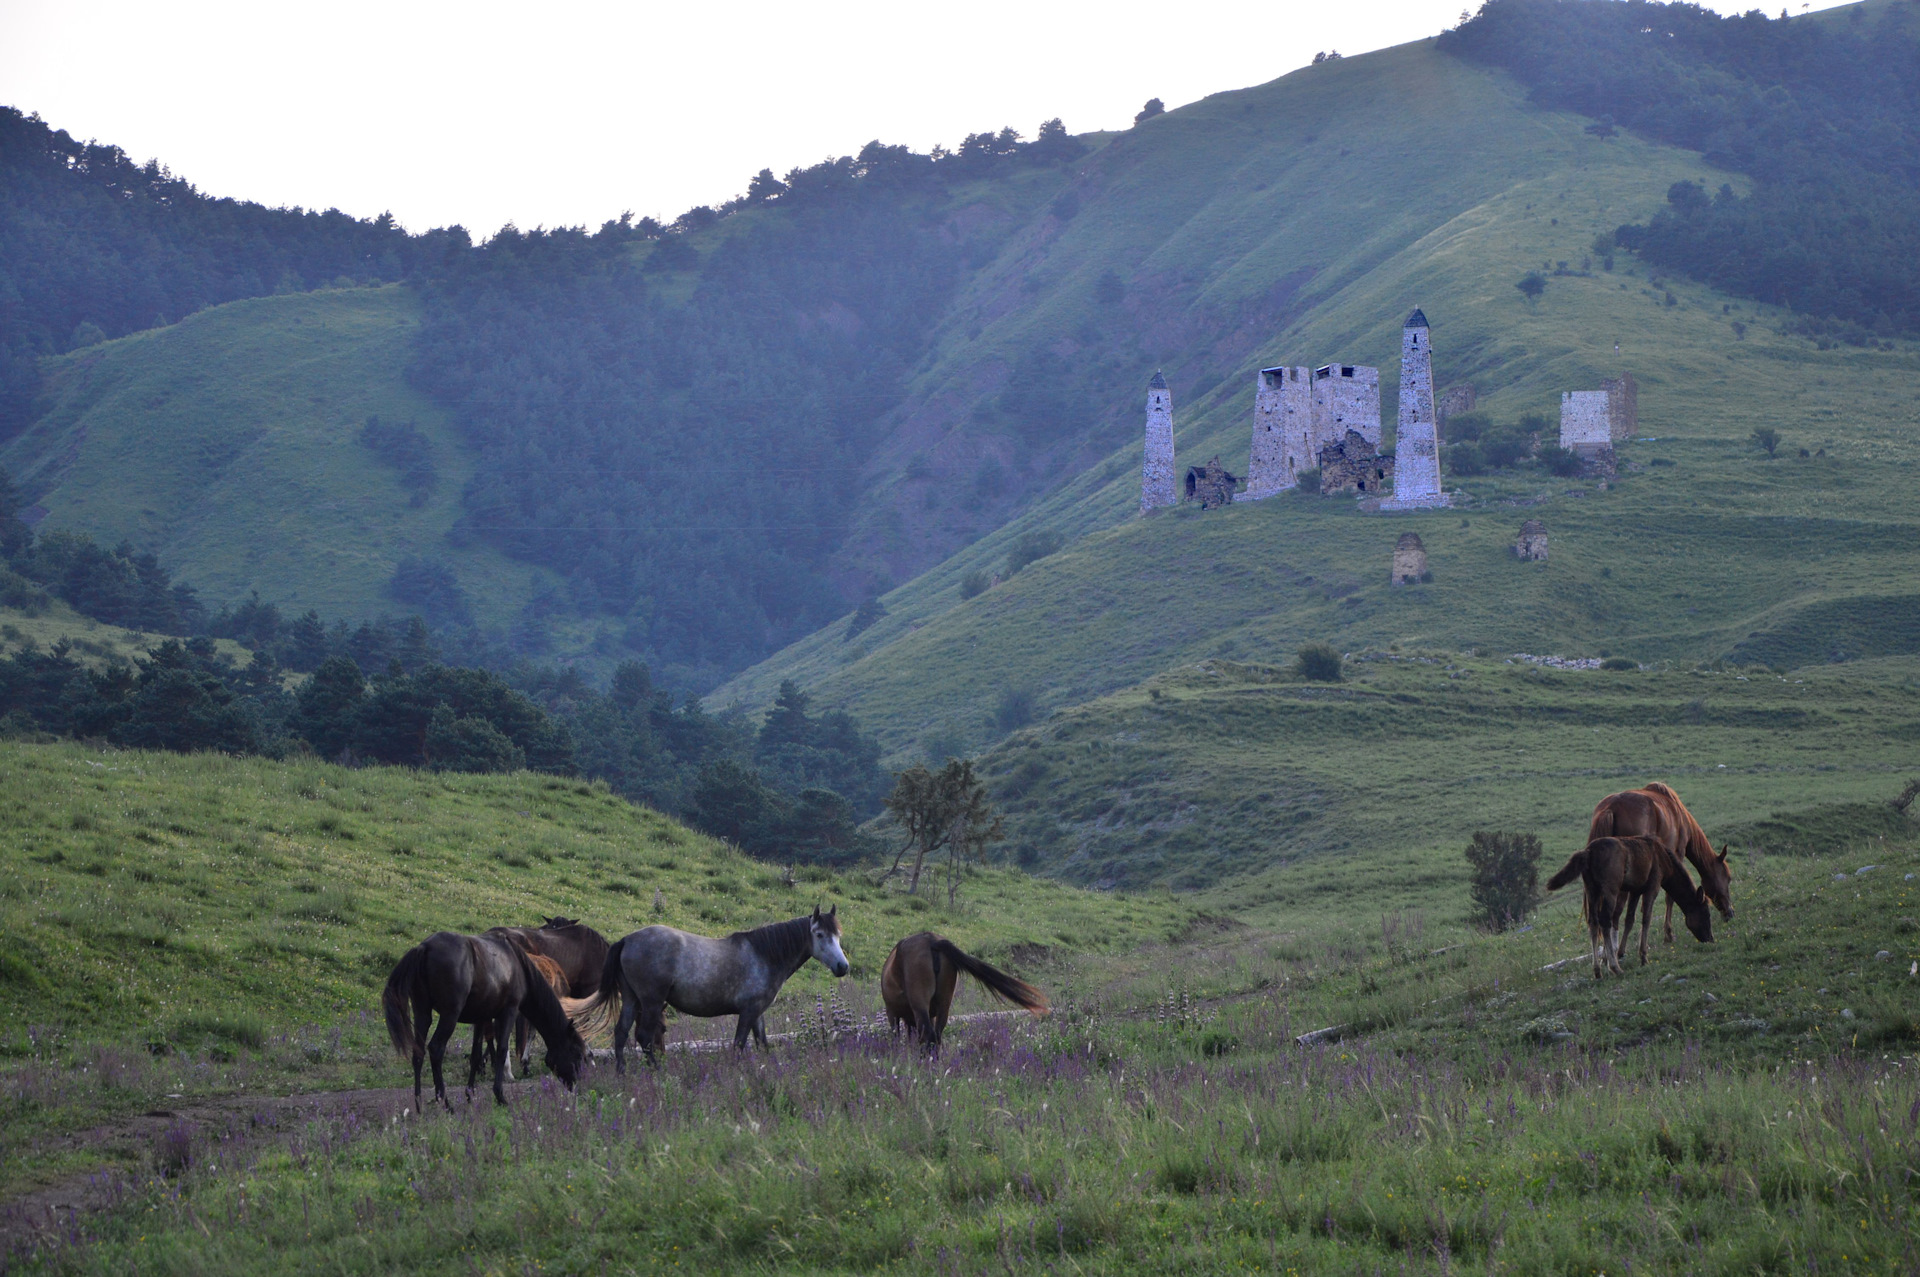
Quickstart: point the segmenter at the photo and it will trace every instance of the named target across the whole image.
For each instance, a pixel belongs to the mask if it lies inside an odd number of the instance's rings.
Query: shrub
[[[1466,476],[1481,474],[1486,468],[1480,445],[1470,441],[1447,445],[1442,453],[1446,471],[1455,475]]]
[[[1610,657],[1603,660],[1600,667],[1604,670],[1623,671],[1638,670],[1638,663],[1628,658],[1620,657]]]
[[[1762,426],[1754,429],[1750,436],[1750,442],[1767,453],[1770,458],[1776,455],[1776,451],[1781,441],[1781,437],[1778,431],[1771,427]]]
[[[975,598],[986,591],[990,584],[989,575],[983,570],[974,570],[964,576],[960,585],[960,594],[963,600]]]
[[[1026,687],[1011,687],[1003,691],[995,708],[993,721],[996,729],[1003,734],[1010,733],[1034,721],[1036,714],[1037,695],[1033,689]]]
[[[1493,930],[1505,930],[1519,924],[1539,902],[1538,863],[1543,850],[1536,834],[1480,831],[1474,834],[1465,854],[1472,869],[1470,892],[1476,921]]]
[[[1007,551],[1005,576],[1011,577],[1033,562],[1057,552],[1064,544],[1064,539],[1059,533],[1047,530],[1033,530],[1022,534]]]
[[[1319,467],[1313,467],[1298,472],[1295,485],[1298,490],[1312,494],[1319,494],[1321,485],[1322,473]]]
[[[1464,442],[1477,440],[1493,426],[1490,416],[1483,412],[1474,411],[1456,414],[1448,417],[1444,424],[1445,435],[1456,442]]]
[[[1294,671],[1297,676],[1312,681],[1338,682],[1342,680],[1342,654],[1334,647],[1325,643],[1311,643],[1298,649]]]
[[[1555,444],[1546,444],[1539,449],[1538,458],[1544,467],[1558,477],[1572,477],[1578,473],[1581,465],[1578,454],[1572,450],[1563,448]]]

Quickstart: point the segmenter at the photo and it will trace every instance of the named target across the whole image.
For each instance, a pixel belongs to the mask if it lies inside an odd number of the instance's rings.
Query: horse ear
[[[834,906],[830,907],[827,917],[832,918],[837,917],[837,901]]]

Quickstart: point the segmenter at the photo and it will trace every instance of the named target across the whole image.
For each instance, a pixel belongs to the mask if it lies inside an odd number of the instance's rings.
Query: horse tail
[[[403,955],[390,974],[382,994],[382,1004],[391,1042],[398,1054],[410,1061],[419,1048],[411,1012],[412,993],[423,974],[426,961],[426,945],[416,946]]]
[[[561,1007],[585,1036],[592,1037],[615,1022],[622,1004],[622,988],[621,957],[625,942],[623,938],[609,946],[595,992],[582,999],[561,998]]]
[[[1587,854],[1584,849],[1572,856],[1565,865],[1550,878],[1547,883],[1548,890],[1556,890],[1573,882],[1583,875],[1586,863]]]
[[[944,957],[972,976],[993,994],[1037,1015],[1043,1014],[1049,1010],[1049,1001],[1042,991],[963,951],[944,937],[936,937],[930,943],[930,949],[936,960]]]

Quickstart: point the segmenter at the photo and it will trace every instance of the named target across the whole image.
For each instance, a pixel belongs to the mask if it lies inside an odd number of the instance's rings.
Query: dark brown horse
[[[506,1037],[516,1015],[525,1014],[547,1045],[546,1062],[567,1087],[572,1088],[585,1055],[585,1045],[554,993],[520,948],[493,937],[439,932],[407,952],[393,968],[381,998],[391,1040],[396,1050],[412,1064],[418,1106],[423,1057],[431,1057],[436,1099],[448,1104],[442,1071],[446,1048],[459,1022],[478,1025],[495,1047],[494,1095],[504,1105]],[[436,1012],[440,1018],[429,1041],[426,1032]]]
[[[881,991],[890,1027],[897,1031],[904,1021],[928,1049],[938,1047],[946,1026],[959,974],[964,971],[1000,998],[1041,1016],[1049,1009],[1048,999],[1042,991],[964,952],[945,937],[923,931],[900,940],[888,955],[881,975]]]
[[[576,920],[552,916],[538,927],[496,927],[488,930],[485,935],[507,940],[528,954],[545,958],[557,964],[565,977],[565,987],[554,990],[563,998],[588,998],[596,992],[609,946],[602,934]],[[523,1015],[514,1026],[517,1055],[522,1073],[526,1072],[530,1046],[529,1023]],[[512,1077],[511,1060],[507,1069]]]
[[[537,974],[561,1001],[563,1010],[568,1009],[568,984],[564,973],[557,962],[540,954],[527,954],[527,958]],[[471,1066],[467,1089],[471,1090],[491,1044],[487,1032],[490,1026],[476,1023],[470,1056]],[[525,1015],[516,1015],[517,1053],[520,1059],[522,1074],[526,1072],[529,1025]],[[513,1078],[513,1061],[510,1053],[505,1072],[509,1081]]]
[[[1716,853],[1709,839],[1673,789],[1655,781],[1641,788],[1612,794],[1596,805],[1590,824],[1588,842],[1604,837],[1653,837],[1676,856],[1684,856],[1700,875],[1702,892],[1726,919],[1734,916],[1730,898],[1730,871],[1725,850]],[[1673,903],[1669,898],[1664,931],[1666,942],[1673,941],[1672,918]]]
[[[1623,974],[1619,959],[1623,926],[1630,934],[1634,906],[1642,905],[1641,959],[1646,963],[1646,938],[1655,894],[1665,888],[1670,901],[1680,901],[1689,930],[1702,942],[1712,942],[1711,911],[1678,859],[1656,839],[1645,837],[1603,837],[1590,842],[1547,881],[1548,890],[1556,890],[1579,878],[1584,888],[1583,912],[1589,925],[1595,978],[1608,972]]]

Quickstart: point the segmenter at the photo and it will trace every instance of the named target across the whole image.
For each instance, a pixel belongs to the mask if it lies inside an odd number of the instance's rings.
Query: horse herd
[[[1640,788],[1610,795],[1595,806],[1585,846],[1547,881],[1549,891],[1580,880],[1584,888],[1583,910],[1589,926],[1594,975],[1621,974],[1622,934],[1631,934],[1636,906],[1641,909],[1640,961],[1647,963],[1647,936],[1657,894],[1666,892],[1665,940],[1673,942],[1672,909],[1679,903],[1688,929],[1699,942],[1713,942],[1711,906],[1731,918],[1730,871],[1725,850],[1716,852],[1703,830],[1671,787],[1655,782]],[[1699,871],[1701,882],[1696,888],[1683,860]]]
[[[437,1100],[447,1104],[442,1060],[458,1024],[474,1025],[468,1090],[491,1053],[496,1101],[504,1104],[511,1035],[525,1070],[529,1028],[545,1042],[548,1067],[570,1088],[588,1056],[582,1026],[591,1034],[612,1021],[616,1070],[624,1073],[627,1038],[632,1035],[650,1064],[666,1049],[666,1008],[697,1017],[737,1016],[733,1045],[744,1048],[750,1036],[766,1047],[763,1016],[786,981],[813,959],[841,978],[849,971],[836,907],[715,939],[653,924],[612,943],[575,919],[551,918],[540,927],[497,927],[479,935],[438,932],[400,958],[387,980],[382,1000],[391,1042],[413,1067],[416,1103],[421,1095],[423,1062],[430,1057]],[[1727,854],[1716,850],[1674,790],[1658,782],[1603,798],[1591,818],[1587,845],[1547,882],[1550,890],[1582,880],[1596,976],[1620,971],[1621,937],[1640,908],[1642,963],[1656,895],[1667,894],[1666,940],[1672,942],[1672,908],[1679,903],[1688,928],[1699,941],[1712,942],[1711,905],[1731,918]],[[968,973],[995,995],[1039,1015],[1049,1007],[1043,992],[967,953],[935,933],[920,932],[896,943],[882,968],[881,993],[891,1029],[906,1027],[931,1049],[941,1041],[959,974]],[[1685,863],[1701,874],[1696,888]]]
[[[653,924],[612,943],[577,920],[555,917],[539,927],[498,927],[478,935],[438,932],[403,955],[387,979],[382,1001],[391,1042],[413,1067],[416,1105],[421,1097],[423,1061],[431,1060],[436,1099],[447,1105],[443,1074],[444,1051],[460,1023],[475,1026],[467,1088],[471,1092],[486,1056],[493,1056],[495,1101],[504,1104],[511,1034],[525,1070],[529,1028],[545,1042],[547,1065],[571,1089],[588,1055],[584,1037],[612,1021],[616,1071],[624,1072],[627,1038],[633,1035],[649,1063],[657,1063],[666,1043],[666,1007],[697,1017],[737,1016],[734,1046],[744,1048],[750,1035],[766,1047],[763,1016],[786,981],[812,959],[840,978],[849,972],[836,907],[715,939]],[[882,969],[882,997],[891,1028],[906,1027],[930,1048],[939,1046],[959,973],[966,972],[997,996],[1040,1015],[1049,1007],[1043,992],[961,950],[944,937],[924,931],[897,942]]]

